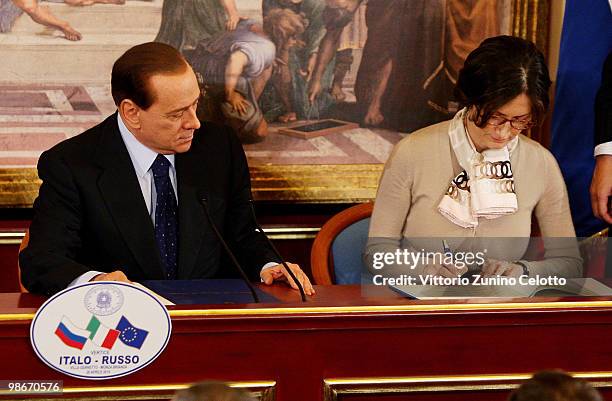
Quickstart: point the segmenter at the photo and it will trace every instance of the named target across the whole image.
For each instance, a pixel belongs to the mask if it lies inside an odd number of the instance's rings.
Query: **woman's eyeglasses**
[[[497,127],[503,126],[506,122],[510,122],[511,127],[517,130],[524,130],[530,128],[534,126],[534,122],[530,119],[508,119],[502,116],[494,115],[487,121],[487,124],[492,126]]]

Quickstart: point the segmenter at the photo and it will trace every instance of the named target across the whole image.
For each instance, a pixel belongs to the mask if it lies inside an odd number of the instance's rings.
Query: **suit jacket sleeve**
[[[596,96],[595,107],[595,145],[612,141],[612,53],[610,53],[605,61],[604,66],[601,85]]]
[[[34,215],[29,232],[30,237],[28,245],[19,256],[23,284],[30,292],[51,295],[65,288],[77,277],[91,269],[75,261],[77,252],[81,245],[80,232],[82,221],[79,194],[71,171],[56,149],[42,153],[38,163],[38,173],[42,183],[39,191],[39,195],[34,204]]]
[[[251,189],[250,176],[245,153],[235,134],[231,131],[228,136],[230,143],[230,151],[232,155],[231,180],[227,217],[225,230],[231,243],[231,247],[236,253],[237,258],[241,265],[247,267],[248,273],[253,279],[259,280],[259,274],[263,266],[269,262],[280,262],[273,252],[263,234],[258,232],[250,209]]]

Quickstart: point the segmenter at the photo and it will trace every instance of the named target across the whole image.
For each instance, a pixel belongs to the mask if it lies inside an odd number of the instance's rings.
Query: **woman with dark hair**
[[[548,91],[551,84],[543,55],[531,42],[512,36],[497,36],[485,40],[469,54],[459,74],[456,91],[464,106],[453,119],[424,128],[409,135],[396,145],[385,167],[380,183],[371,221],[368,242],[364,256],[370,268],[376,252],[393,252],[399,248],[439,252],[470,251],[487,248],[486,262],[478,266],[484,276],[553,276],[576,277],[581,275],[581,260],[576,244],[565,185],[557,163],[549,151],[525,135],[533,127],[542,123],[549,103]],[[454,278],[466,272],[466,267],[425,261],[405,272],[416,275],[422,274]],[[522,260],[528,246],[533,212],[536,216],[544,241],[546,259],[538,261]],[[442,247],[439,237],[444,237],[450,245]]]

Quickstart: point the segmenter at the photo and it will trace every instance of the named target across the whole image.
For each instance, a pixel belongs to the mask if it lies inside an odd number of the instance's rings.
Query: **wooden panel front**
[[[172,308],[173,334],[166,350],[153,364],[129,376],[102,382],[91,382],[64,376],[47,367],[33,353],[28,336],[31,314],[43,299],[32,295],[0,294],[0,354],[16,356],[0,365],[0,379],[63,379],[65,387],[148,385],[163,383],[182,384],[207,379],[238,381],[276,381],[276,400],[323,400],[325,380],[351,378],[430,377],[500,375],[526,375],[541,369],[556,368],[592,375],[611,371],[612,342],[605,340],[612,337],[612,301],[605,300],[553,302],[533,299],[523,303],[476,303],[453,301],[440,305],[425,301],[407,301],[392,293],[385,293],[383,298],[362,298],[358,286],[316,286],[317,296],[304,305],[296,303],[297,294],[279,285],[267,290],[288,303],[277,305],[242,305],[220,306],[216,309]],[[466,399],[466,390],[459,388],[404,394],[390,393],[382,394],[350,392],[357,387],[336,386],[338,400],[388,399],[419,400]],[[470,391],[470,399],[503,399],[509,389],[482,389]],[[602,380],[606,382],[611,375],[604,375]]]
[[[513,390],[531,375],[503,375],[447,376],[385,378],[333,379],[325,380],[324,401],[365,401],[369,400],[384,401],[400,400],[405,401],[462,401],[467,399],[475,401],[506,401]],[[604,396],[612,394],[612,374],[608,373],[577,374],[578,376],[592,383]]]

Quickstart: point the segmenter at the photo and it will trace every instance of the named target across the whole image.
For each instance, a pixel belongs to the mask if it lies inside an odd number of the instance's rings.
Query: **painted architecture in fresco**
[[[233,126],[243,142],[250,164],[364,164],[385,162],[393,145],[409,132],[450,117],[459,107],[453,97],[453,86],[464,57],[486,37],[510,32],[511,0],[155,0],[39,1],[40,15],[29,15],[20,9],[20,0],[0,0],[0,130],[0,166],[34,166],[40,153],[52,145],[95,124],[115,110],[108,85],[112,63],[121,53],[134,44],[155,40],[176,46],[194,66],[204,93],[198,112],[202,120],[217,120]],[[279,129],[322,119],[333,119],[355,123],[348,129],[306,139],[283,134]]]

